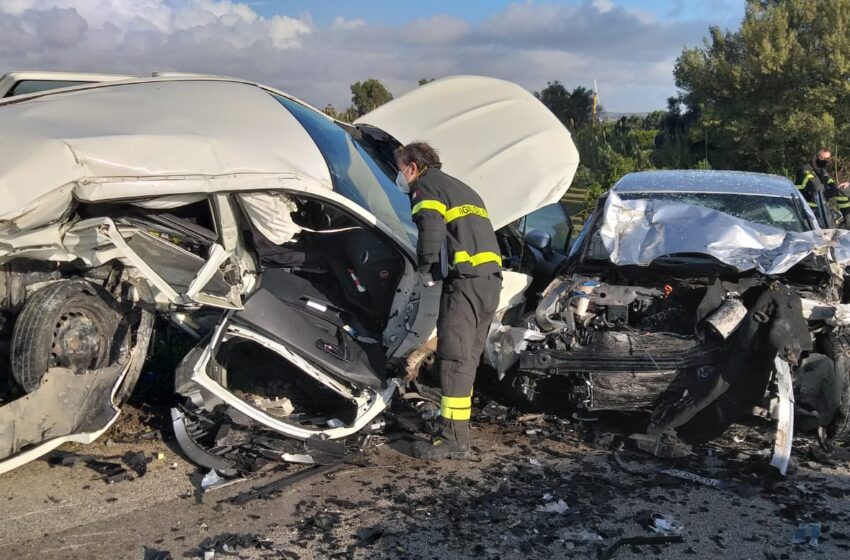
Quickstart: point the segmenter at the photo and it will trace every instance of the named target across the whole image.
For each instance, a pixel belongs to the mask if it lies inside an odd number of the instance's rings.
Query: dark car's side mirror
[[[552,247],[552,238],[549,232],[541,230],[533,230],[527,234],[526,239],[529,246],[541,252],[546,259],[551,258],[553,254]]]

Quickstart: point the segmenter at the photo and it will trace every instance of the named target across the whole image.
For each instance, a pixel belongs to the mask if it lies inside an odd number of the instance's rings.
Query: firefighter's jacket
[[[474,190],[459,180],[435,168],[425,168],[411,184],[410,193],[413,219],[417,226],[419,235],[417,250],[420,269],[426,273],[440,272],[440,276],[448,279],[478,277],[500,272],[502,264],[498,242],[482,199]]]
[[[850,200],[844,191],[838,189],[836,182],[828,173],[825,169],[817,169],[810,165],[806,164],[797,170],[795,177],[795,185],[807,201],[812,208],[817,207],[815,196],[817,192],[822,192],[825,199],[835,198],[838,207],[844,212],[850,211]]]

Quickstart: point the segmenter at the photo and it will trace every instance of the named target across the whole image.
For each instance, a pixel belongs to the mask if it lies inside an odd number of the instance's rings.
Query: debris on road
[[[549,513],[562,514],[569,510],[569,506],[562,500],[560,499],[556,501],[550,501],[544,505],[536,507],[536,511],[541,512]]]
[[[665,535],[671,535],[680,534],[682,531],[682,527],[678,524],[671,517],[667,517],[656,513],[651,514],[652,523],[649,527],[649,529],[658,534]]]
[[[689,472],[677,469],[662,467],[658,467],[656,472],[684,480],[691,481],[701,485],[713,488],[722,489],[726,487],[726,483],[721,480],[708,478]]]
[[[197,547],[204,553],[204,557],[214,558],[216,553],[220,553],[229,556],[234,556],[241,552],[254,549],[265,550],[272,550],[274,545],[273,542],[259,535],[250,533],[225,533],[204,539]]]
[[[624,546],[659,545],[675,544],[684,542],[684,537],[680,535],[669,535],[665,536],[645,537],[632,537],[620,539],[599,555],[600,560],[609,560],[615,556],[618,550]]]
[[[146,475],[149,461],[143,452],[128,452],[119,456],[103,456],[85,455],[62,451],[54,451],[46,456],[46,460],[51,465],[68,466],[72,467],[78,464],[84,464],[89,468],[104,476],[104,480],[107,484],[111,484],[132,478],[129,471],[120,463],[115,461],[119,460],[136,474],[137,479]]]
[[[810,546],[817,547],[819,543],[819,539],[821,531],[821,523],[802,523],[793,531],[792,538],[792,544],[809,544]]]
[[[143,452],[126,452],[122,458],[122,462],[134,471],[139,478],[145,475],[147,471],[148,460]]]
[[[216,470],[210,470],[202,479],[200,485],[203,492],[208,492],[223,488],[245,480],[243,477],[235,478],[228,478],[222,477]]]
[[[357,546],[364,547],[370,546],[377,542],[385,533],[385,529],[378,527],[371,527],[367,528],[362,528],[358,530],[356,534],[357,538]]]
[[[566,542],[581,543],[595,543],[603,540],[602,536],[595,532],[585,530],[579,531],[574,531],[566,530],[559,533],[559,537]]]
[[[330,472],[342,466],[347,463],[347,457],[335,462],[327,464],[310,466],[292,474],[287,475],[277,480],[267,484],[253,488],[250,490],[232,497],[226,500],[235,505],[241,505],[256,499],[267,499],[273,497],[289,486],[316,476]]]
[[[173,560],[173,556],[170,551],[160,550],[149,547],[144,547],[143,556],[143,560]]]
[[[107,484],[111,484],[122,481],[127,479],[128,475],[128,471],[118,463],[96,460],[85,461],[86,466],[104,476],[104,480]]]

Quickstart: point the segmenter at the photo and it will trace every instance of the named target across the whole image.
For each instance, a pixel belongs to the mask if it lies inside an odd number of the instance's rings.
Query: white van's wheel
[[[79,373],[106,367],[117,360],[127,329],[121,329],[122,317],[115,299],[104,289],[84,280],[62,280],[44,287],[27,300],[14,326],[11,348],[11,363],[12,375],[28,394],[37,389],[43,377],[50,368],[67,368]]]

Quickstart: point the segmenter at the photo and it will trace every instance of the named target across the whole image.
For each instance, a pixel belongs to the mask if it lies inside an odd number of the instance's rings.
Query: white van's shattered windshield
[[[333,121],[305,106],[284,97],[274,95],[275,99],[288,109],[304,128],[316,143],[326,160],[332,177],[334,190],[371,212],[379,220],[402,236],[410,240],[412,245],[416,246],[417,230],[412,220],[409,198],[397,188],[393,178],[389,177],[378,162],[374,160],[367,149]]]

